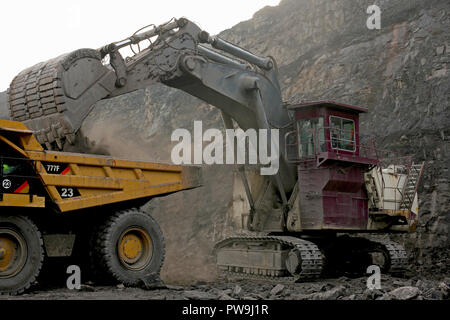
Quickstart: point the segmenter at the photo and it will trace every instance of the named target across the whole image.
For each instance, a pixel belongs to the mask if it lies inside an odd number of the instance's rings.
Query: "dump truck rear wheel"
[[[96,236],[96,243],[94,257],[96,260],[96,265],[111,278],[126,285],[135,286],[139,284],[150,276],[158,278],[164,259],[165,252],[163,235],[158,223],[148,214],[135,210],[129,210],[120,212],[109,218]]]
[[[0,216],[0,293],[13,294],[17,294],[21,293],[30,287],[39,275],[42,265],[44,257],[43,242],[41,234],[35,224],[29,218],[22,216]]]

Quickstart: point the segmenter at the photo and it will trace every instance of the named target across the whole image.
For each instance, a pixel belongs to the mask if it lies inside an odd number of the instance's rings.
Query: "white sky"
[[[215,34],[240,22],[251,18],[255,12],[267,5],[275,6],[279,4],[280,0],[149,0],[130,0],[126,1],[108,0],[14,0],[2,1],[0,15],[0,34],[1,48],[0,71],[0,91],[6,90],[14,76],[24,69],[38,63],[55,57],[61,54],[81,48],[97,48],[115,41],[128,37],[138,29],[152,23],[157,25],[165,22],[174,17],[178,18],[184,16],[195,22],[203,29],[211,33]]]

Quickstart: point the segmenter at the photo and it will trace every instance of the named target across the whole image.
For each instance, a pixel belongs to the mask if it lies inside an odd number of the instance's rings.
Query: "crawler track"
[[[227,278],[236,279],[271,280],[279,282],[297,282],[313,280],[325,275],[325,261],[328,261],[327,268],[329,269],[335,267],[339,270],[337,274],[331,273],[330,275],[337,275],[341,272],[348,272],[342,269],[342,264],[335,265],[336,260],[331,260],[325,259],[325,252],[331,252],[321,250],[315,243],[306,240],[288,236],[263,236],[261,237],[230,237],[216,244],[215,249],[216,252],[221,249],[229,249],[235,246],[240,247],[244,254],[247,252],[241,248],[249,247],[248,252],[258,252],[251,248],[252,246],[263,243],[266,245],[258,249],[262,253],[266,250],[272,250],[270,244],[279,244],[279,251],[286,251],[295,252],[299,258],[300,264],[298,270],[295,274],[291,274],[286,268],[284,269],[263,268],[259,266],[245,266],[241,263],[235,265],[227,263],[222,264],[218,263],[219,267]],[[338,253],[338,257],[347,258],[352,257],[351,262],[355,267],[355,264],[362,264],[357,268],[359,274],[365,274],[366,267],[371,263],[369,262],[366,266],[362,261],[358,259],[358,254],[381,253],[384,257],[384,262],[381,266],[383,273],[389,273],[397,275],[405,272],[407,265],[407,255],[403,246],[395,242],[388,240],[370,240],[363,238],[346,238],[342,241],[336,241],[333,251]],[[283,267],[286,263],[286,259],[282,261]]]
[[[378,249],[384,252],[388,257],[388,264],[384,271],[394,274],[400,274],[406,272],[407,264],[408,260],[406,251],[403,246],[395,242],[388,240],[382,241],[373,241]]]
[[[311,280],[319,278],[322,272],[323,262],[323,257],[319,248],[312,242],[293,237],[285,236],[265,236],[261,237],[230,237],[216,244],[215,249],[216,251],[234,244],[248,244],[264,242],[269,243],[277,243],[286,250],[291,250],[296,249],[301,257],[301,261],[300,272],[294,276],[290,275],[287,270],[275,270],[256,267],[252,268],[248,267],[234,266],[222,266],[224,272],[227,276],[251,279],[280,280],[284,280],[289,282]]]

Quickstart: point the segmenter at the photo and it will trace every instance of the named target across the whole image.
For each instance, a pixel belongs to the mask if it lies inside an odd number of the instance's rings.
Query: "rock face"
[[[0,119],[9,119],[9,111],[7,103],[7,96],[6,92],[0,92]]]
[[[362,132],[376,137],[379,147],[397,152],[401,155],[412,154],[415,161],[425,161],[426,167],[420,192],[420,223],[417,234],[398,236],[412,254],[411,261],[418,271],[444,272],[449,270],[448,250],[449,246],[450,202],[450,142],[450,4],[449,0],[379,0],[374,2],[381,8],[381,30],[369,30],[366,25],[368,8],[374,0],[283,0],[278,7],[267,7],[256,13],[252,19],[223,32],[220,36],[261,55],[272,55],[277,61],[285,100],[296,101],[328,99],[366,107],[371,111],[362,118]],[[170,162],[171,134],[175,128],[193,129],[193,120],[202,120],[205,128],[211,127],[223,129],[220,114],[215,108],[182,92],[159,85],[124,96],[98,103],[91,115],[87,118],[82,130],[88,138],[113,155]],[[162,277],[173,281],[214,280],[214,265],[210,254],[214,242],[232,233],[235,227],[228,215],[233,202],[231,167],[204,167],[205,187],[155,200],[147,206],[162,226],[167,239],[167,258]]]
[[[388,293],[393,297],[398,300],[408,300],[412,299],[416,297],[421,293],[419,289],[416,287],[400,287]]]

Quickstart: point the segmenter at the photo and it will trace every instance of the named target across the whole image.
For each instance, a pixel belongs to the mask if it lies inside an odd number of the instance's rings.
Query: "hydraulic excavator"
[[[254,195],[244,171],[241,175],[250,207],[246,226],[257,235],[227,238],[215,245],[218,267],[226,272],[243,276],[270,277],[292,277],[297,280],[319,277],[324,273],[364,268],[373,263],[379,264],[384,272],[403,272],[407,264],[407,257],[404,247],[390,240],[373,240],[358,235],[362,233],[374,233],[385,234],[414,231],[418,221],[417,189],[424,164],[386,160],[373,144],[361,144],[359,115],[369,110],[328,100],[291,105],[283,103],[275,58],[258,56],[245,49],[208,33],[186,18],[172,20],[160,26],[151,26],[121,41],[115,42],[98,49],[81,49],[38,64],[22,72],[12,80],[9,91],[10,117],[26,124],[34,133],[39,142],[48,150],[61,149],[74,142],[83,121],[98,101],[124,94],[159,83],[181,90],[220,109],[226,129],[234,129],[234,122],[242,129],[267,130],[270,142],[270,129],[279,129],[279,173],[267,178],[261,195]],[[124,59],[120,50],[129,46],[134,54]],[[140,50],[145,42],[148,46]]]

